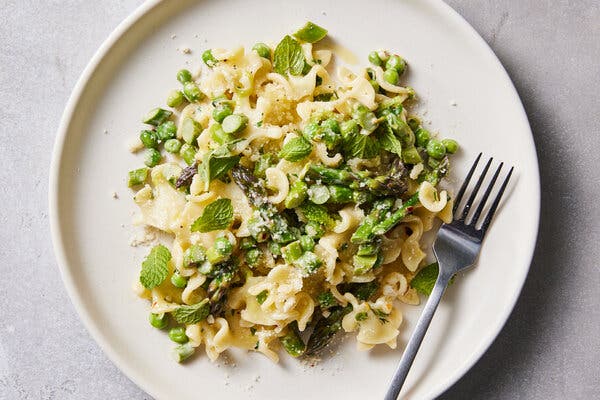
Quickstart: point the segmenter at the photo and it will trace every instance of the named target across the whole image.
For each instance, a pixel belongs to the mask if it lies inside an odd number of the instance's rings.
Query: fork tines
[[[504,192],[515,167],[511,167],[500,187],[492,204],[482,220],[481,219],[486,203],[492,191],[504,164],[505,163],[501,162],[495,172],[488,184],[484,194],[481,198],[477,207],[468,224],[474,227],[481,223],[481,230],[485,231],[489,225],[497,209]],[[467,224],[467,218],[473,206],[480,188],[492,163],[493,158],[490,158],[487,162],[460,214],[457,213],[461,202],[466,192],[475,171],[482,156],[481,152],[473,164],[466,177],[456,197],[453,210],[454,215],[458,216],[458,220]]]

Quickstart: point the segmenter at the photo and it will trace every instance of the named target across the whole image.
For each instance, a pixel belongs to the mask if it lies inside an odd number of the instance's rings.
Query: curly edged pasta
[[[318,43],[328,32],[310,22],[293,35],[286,36],[273,48],[258,42],[249,53],[244,48],[207,50],[201,55],[205,67],[195,75],[184,69],[176,73],[182,87],[170,94],[167,103],[171,109],[155,108],[142,121],[150,126],[139,134],[146,151],[145,167],[130,171],[128,185],[135,190],[134,201],[140,208],[140,221],[171,236],[170,244],[154,246],[142,264],[136,292],[151,302],[150,324],[159,329],[169,329],[169,336],[177,345],[173,353],[179,362],[188,358],[202,345],[211,361],[231,347],[260,352],[276,362],[280,346],[293,357],[317,355],[339,331],[355,332],[359,349],[368,349],[380,343],[395,348],[402,320],[401,304],[419,304],[418,290],[425,289],[434,269],[424,266],[423,233],[433,228],[436,217],[446,222],[452,219],[452,198],[437,186],[449,169],[449,157],[459,146],[451,139],[437,140],[407,108],[415,96],[414,90],[399,84],[407,63],[399,56],[380,51],[369,54],[371,66],[356,72],[333,64],[334,53]]]

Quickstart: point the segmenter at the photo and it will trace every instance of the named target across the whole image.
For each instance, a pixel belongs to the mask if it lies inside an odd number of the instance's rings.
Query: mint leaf
[[[352,132],[343,137],[342,147],[347,158],[356,158],[369,159],[378,155],[379,151],[379,145],[376,140],[369,135],[365,135],[359,132]]]
[[[439,270],[438,263],[436,262],[426,266],[418,272],[412,280],[411,279],[410,285],[419,292],[425,295],[429,296],[436,282]]]
[[[398,138],[394,134],[392,130],[389,126],[385,126],[384,128],[379,130],[379,141],[382,148],[392,153],[396,154],[400,157],[402,154],[402,146]]]
[[[207,318],[210,312],[210,307],[209,300],[206,298],[199,303],[192,305],[184,305],[179,307],[172,312],[173,317],[178,323],[183,324],[194,324],[199,322]]]
[[[171,253],[164,245],[158,245],[153,247],[144,261],[143,260],[140,276],[140,281],[145,288],[151,289],[161,284],[166,278],[168,274],[168,263],[171,258]]]
[[[279,153],[279,157],[291,162],[296,162],[301,160],[308,156],[312,151],[312,146],[310,141],[301,136],[292,139],[287,142]]]
[[[273,67],[276,72],[282,75],[286,75],[288,72],[292,75],[296,76],[301,75],[304,67],[305,61],[301,46],[297,41],[287,34],[274,50],[273,61]]]
[[[223,229],[227,228],[233,221],[233,208],[230,199],[224,198],[215,201],[206,206],[201,216],[195,220],[191,227],[191,232],[206,232]]]
[[[233,156],[229,157],[210,157],[208,162],[209,174],[209,181],[223,177],[233,167],[238,164],[240,160],[240,156]]]

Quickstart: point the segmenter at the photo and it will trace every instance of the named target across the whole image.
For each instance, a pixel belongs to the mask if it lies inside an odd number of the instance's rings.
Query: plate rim
[[[58,207],[59,199],[58,184],[60,180],[60,167],[62,163],[67,135],[76,109],[90,81],[104,58],[137,22],[165,0],[146,0],[117,25],[96,51],[84,69],[73,88],[61,117],[53,147],[49,175],[48,201],[50,230],[54,253],[63,284],[68,294],[69,298],[85,328],[104,353],[116,367],[143,391],[156,398],[162,398],[162,393],[134,368],[129,366],[119,355],[100,331],[97,324],[85,307],[80,292],[70,271],[71,267],[67,261],[65,241],[60,227]],[[523,269],[519,284],[503,313],[499,316],[490,336],[483,341],[482,345],[475,349],[472,356],[446,380],[440,383],[435,392],[431,392],[434,398],[444,393],[464,376],[481,358],[498,337],[512,313],[519,298],[531,266],[538,238],[541,207],[541,187],[538,157],[532,130],[521,98],[513,82],[501,61],[490,46],[470,23],[453,8],[442,0],[426,0],[429,6],[439,10],[457,22],[473,36],[481,50],[488,53],[499,67],[508,88],[518,100],[517,107],[524,126],[528,130],[532,148],[531,160],[535,162],[535,171],[531,171],[536,184],[530,189],[535,200],[531,214],[535,227],[529,242],[527,267]]]

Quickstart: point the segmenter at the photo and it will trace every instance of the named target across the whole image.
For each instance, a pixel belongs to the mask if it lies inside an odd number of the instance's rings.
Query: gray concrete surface
[[[448,1],[482,34],[507,68],[523,100],[533,128],[542,174],[542,210],[540,235],[531,271],[516,308],[497,340],[469,373],[440,398],[444,399],[600,399],[600,245],[600,180],[596,174],[600,141],[598,118],[600,85],[600,4],[597,0],[567,1],[504,0],[474,1]],[[3,0],[0,9],[0,129],[3,139],[0,145],[0,272],[0,399],[149,399],[147,395],[127,379],[105,356],[83,328],[63,288],[51,248],[47,212],[47,174],[54,137],[65,102],[81,71],[102,41],[142,0],[125,0],[96,2],[81,0]]]

